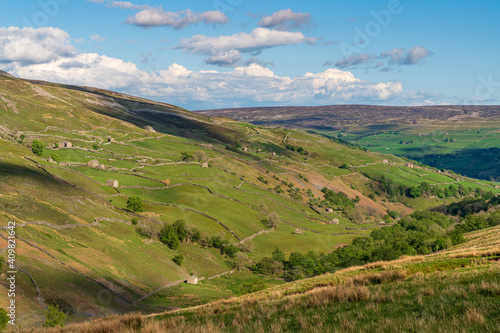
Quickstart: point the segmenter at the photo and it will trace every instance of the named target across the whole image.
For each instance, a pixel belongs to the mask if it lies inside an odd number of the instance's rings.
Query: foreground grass
[[[240,297],[182,310],[155,315],[131,314],[111,317],[79,325],[71,325],[63,329],[34,330],[34,332],[331,332],[498,332],[500,328],[500,268],[498,257],[441,259],[420,257],[408,258],[392,262],[378,263],[343,270],[336,273],[274,287],[264,291]]]

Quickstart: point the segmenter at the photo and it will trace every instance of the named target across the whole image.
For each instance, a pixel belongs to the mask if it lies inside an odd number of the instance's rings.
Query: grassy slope
[[[500,247],[500,227],[495,227],[466,235],[469,241],[455,248],[429,256],[408,257],[390,262],[380,262],[346,269],[330,274],[285,284],[240,297],[185,309],[147,316],[137,314],[118,317],[112,317],[78,326],[69,326],[65,329],[42,330],[45,332],[92,332],[104,330],[111,332],[155,332],[159,331],[182,332],[382,332],[497,332],[500,327]],[[483,252],[477,252],[482,247]]]
[[[19,288],[26,297],[20,302],[36,314],[19,318],[23,325],[39,324],[44,310],[35,297],[64,296],[78,311],[69,321],[85,320],[92,316],[132,310],[158,311],[157,306],[183,307],[238,295],[242,283],[261,278],[246,271],[207,281],[195,287],[180,285],[162,290],[139,302],[133,303],[169,282],[181,280],[192,274],[207,278],[233,269],[235,263],[214,250],[187,243],[174,252],[158,242],[151,242],[138,234],[130,222],[133,215],[124,210],[128,196],[137,195],[146,200],[145,212],[138,216],[143,225],[153,218],[169,224],[181,218],[207,236],[219,235],[233,243],[266,229],[262,220],[271,212],[277,212],[282,220],[277,231],[261,234],[246,242],[254,244],[248,259],[257,260],[271,253],[278,244],[285,252],[318,250],[329,251],[340,243],[349,243],[355,237],[369,234],[385,211],[395,209],[407,214],[412,210],[402,205],[382,202],[383,196],[372,200],[367,197],[377,186],[356,171],[366,168],[404,182],[417,171],[401,167],[404,161],[395,157],[356,150],[332,142],[326,138],[294,130],[268,129],[229,121],[215,120],[169,105],[104,91],[45,83],[41,85],[0,75],[1,111],[0,170],[0,226],[5,226],[9,220],[18,222],[17,234],[22,238],[18,245],[18,264],[24,271],[19,274]],[[303,202],[292,200],[288,194],[280,195],[271,190],[276,185],[288,188],[275,178],[294,182],[305,198],[305,189],[310,189],[317,196],[321,196],[320,189],[325,186],[361,198],[359,206],[377,213],[367,216],[367,225],[354,225],[339,213],[318,214]],[[46,150],[40,159],[24,146],[35,139],[42,140],[48,149],[53,143],[69,140],[77,147],[72,149]],[[287,143],[305,147],[316,157],[308,158],[282,148]],[[424,169],[430,184],[450,182],[449,176]],[[383,159],[397,163],[403,178],[384,171]],[[70,166],[62,167],[45,160],[57,152],[63,162],[71,162]],[[248,152],[226,150],[226,145],[237,141],[249,148]],[[93,158],[106,165],[106,170],[89,169],[85,164]],[[489,183],[465,179],[461,181],[496,191]],[[190,163],[178,163],[184,151],[197,157]],[[178,266],[170,260],[179,253],[186,257],[184,266]],[[104,184],[109,179],[117,179],[121,186],[115,190]],[[414,207],[430,205],[427,199],[412,201]],[[351,171],[338,168],[344,161],[352,165]],[[28,272],[41,289],[38,296]],[[340,226],[325,223],[337,216]],[[306,231],[304,235],[293,234],[297,227]],[[90,148],[95,142],[100,146],[98,152]],[[145,130],[143,126],[154,126],[155,132]],[[281,281],[268,280],[267,284],[281,284]],[[262,177],[269,182],[266,186],[257,177]],[[345,230],[367,226],[367,230]],[[0,247],[5,248],[6,242],[0,238]],[[107,143],[109,137],[115,138],[116,143]],[[23,144],[19,144],[21,134],[25,136]],[[206,160],[210,168],[200,167]],[[2,292],[0,302],[7,301]],[[307,181],[298,175],[307,175]]]

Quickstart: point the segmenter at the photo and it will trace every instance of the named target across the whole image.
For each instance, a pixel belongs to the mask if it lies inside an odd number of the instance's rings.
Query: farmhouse
[[[90,167],[94,168],[98,166],[99,164],[100,163],[96,160],[92,160],[88,162],[88,167]]]
[[[63,141],[65,142],[61,142],[59,146],[63,148],[71,148],[73,147],[72,143],[68,141]]]
[[[405,164],[405,166],[410,168],[414,168],[414,164],[411,162],[409,162]]]
[[[197,284],[199,279],[197,278],[199,277],[192,275],[194,276],[191,276],[186,279],[186,283],[189,284],[195,285]]]
[[[107,180],[106,184],[107,186],[118,187],[119,185],[118,181],[116,180]]]

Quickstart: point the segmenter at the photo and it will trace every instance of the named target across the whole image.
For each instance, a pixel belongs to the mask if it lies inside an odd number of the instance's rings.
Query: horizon
[[[491,42],[500,25],[496,18],[500,12],[500,4],[492,1],[442,3],[436,4],[426,0],[417,3],[407,0],[361,1],[355,6],[345,3],[258,2],[218,0],[206,3],[197,0],[182,4],[167,4],[157,1],[51,0],[43,1],[30,0],[22,3],[10,2],[0,14],[0,69],[21,78],[96,87],[177,105],[190,110],[199,110],[256,107],[350,105],[419,106],[446,105],[500,105],[500,78],[496,74],[500,68],[500,46]]]

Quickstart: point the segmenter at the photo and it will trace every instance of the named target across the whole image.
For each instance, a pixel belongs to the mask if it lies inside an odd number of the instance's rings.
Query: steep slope
[[[282,280],[259,276],[238,268],[269,256],[278,245],[285,253],[314,251],[327,252],[396,220],[385,215],[391,210],[408,215],[415,208],[425,208],[457,200],[453,195],[440,199],[426,196],[415,198],[385,193],[378,178],[384,176],[402,189],[424,182],[443,192],[453,185],[499,193],[494,184],[445,173],[423,166],[410,166],[405,159],[365,151],[321,136],[293,130],[271,129],[198,115],[174,106],[98,89],[28,81],[0,74],[0,236],[0,246],[5,253],[8,221],[16,221],[18,285],[21,308],[19,322],[25,326],[42,324],[47,303],[63,301],[73,309],[69,321],[80,321],[105,314],[135,311],[154,312],[166,308],[182,308],[240,294],[244,282],[265,281],[268,285],[283,284]],[[160,231],[180,219],[184,220],[190,236],[178,248],[161,243]],[[130,197],[140,197],[144,203],[144,212],[127,210],[127,202]],[[42,141],[45,147],[42,156],[34,155],[30,149],[35,139]],[[204,279],[197,285],[188,285],[183,282],[192,274]],[[325,202],[324,187],[334,191],[329,194],[340,202]],[[172,260],[180,255],[185,260],[179,265]],[[0,298],[2,306],[9,301],[3,292]],[[117,186],[107,185],[108,180],[118,180]],[[230,252],[235,248],[241,250],[239,257]],[[195,238],[193,228],[199,231],[200,237]]]

